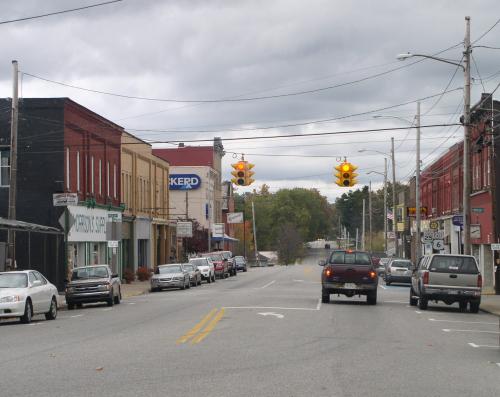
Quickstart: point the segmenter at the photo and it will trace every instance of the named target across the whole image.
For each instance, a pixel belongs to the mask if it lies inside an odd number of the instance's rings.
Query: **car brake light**
[[[429,284],[429,272],[427,271],[426,270],[423,274],[423,284]]]
[[[482,275],[480,274],[478,274],[477,285],[477,287],[482,288]]]
[[[333,271],[329,268],[325,269],[325,276],[328,277],[332,276],[333,275]]]
[[[377,272],[371,271],[369,273],[370,278],[372,278],[372,279],[376,278],[377,274],[375,273]]]

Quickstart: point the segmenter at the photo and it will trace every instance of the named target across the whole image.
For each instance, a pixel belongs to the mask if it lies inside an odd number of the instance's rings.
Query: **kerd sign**
[[[169,190],[191,190],[198,189],[201,185],[201,179],[198,175],[194,174],[171,174],[169,178]]]

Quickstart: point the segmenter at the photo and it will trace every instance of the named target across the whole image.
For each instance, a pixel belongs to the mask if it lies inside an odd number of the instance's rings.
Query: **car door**
[[[29,294],[32,304],[33,313],[40,313],[42,309],[43,295],[43,286],[41,281],[35,276],[35,272],[31,271],[29,273]]]
[[[415,281],[414,290],[418,292],[419,296],[421,293],[421,288],[422,284],[423,272],[426,271],[426,267],[429,260],[429,256],[425,256],[423,257],[422,257],[417,268]]]
[[[41,308],[40,310],[45,313],[49,311],[53,294],[53,289],[52,291],[51,285],[43,275],[39,271],[34,271],[35,277],[40,280],[42,284],[40,290],[40,295],[41,299],[40,302]]]

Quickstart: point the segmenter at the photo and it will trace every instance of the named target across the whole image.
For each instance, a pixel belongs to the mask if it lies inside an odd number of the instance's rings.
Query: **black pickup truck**
[[[372,262],[370,255],[366,252],[346,250],[334,250],[326,261],[320,261],[319,265],[324,267],[321,278],[322,282],[322,303],[330,303],[330,294],[342,294],[348,297],[366,295],[368,304],[375,305],[377,301],[377,296],[378,278],[375,266]]]

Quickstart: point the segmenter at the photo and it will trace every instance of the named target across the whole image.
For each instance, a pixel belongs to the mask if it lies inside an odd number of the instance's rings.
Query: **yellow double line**
[[[191,339],[191,344],[195,344],[199,343],[209,335],[213,330],[217,324],[222,318],[226,309],[222,308],[219,310],[216,308],[210,312],[198,323],[194,327],[181,337],[177,340],[177,344],[182,344],[187,342]]]

